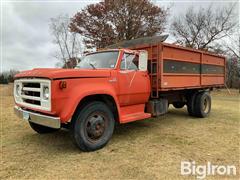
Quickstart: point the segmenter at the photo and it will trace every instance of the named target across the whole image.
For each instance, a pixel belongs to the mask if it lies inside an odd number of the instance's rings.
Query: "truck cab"
[[[149,100],[151,88],[150,81],[147,70],[147,63],[148,57],[146,51],[131,50],[125,49],[109,49],[87,54],[77,65],[75,69],[34,69],[30,71],[25,71],[15,76],[14,86],[15,112],[19,117],[28,121],[32,129],[41,134],[55,131],[63,127],[68,127],[74,141],[81,150],[86,151],[90,151],[98,149],[104,146],[109,140],[113,132],[115,123],[125,123],[150,117],[151,114],[145,112],[145,105]]]

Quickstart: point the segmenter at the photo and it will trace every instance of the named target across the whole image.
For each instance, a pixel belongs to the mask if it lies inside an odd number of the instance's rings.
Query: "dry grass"
[[[68,132],[63,130],[52,134],[44,135],[38,135],[29,128],[28,123],[15,117],[13,113],[13,100],[8,86],[0,86],[2,115],[1,116],[2,130],[1,134],[2,146],[1,152],[3,156],[0,175],[0,179],[76,179],[104,179],[108,178],[121,179],[179,179],[186,178],[180,175],[180,162],[183,160],[194,160],[198,164],[206,164],[208,160],[214,164],[236,165],[239,173],[239,124],[240,120],[239,107],[239,94],[234,90],[230,96],[225,90],[213,93],[213,99],[212,112],[210,118],[202,119],[193,118],[188,116],[185,108],[178,110],[171,107],[168,114],[157,119],[149,119],[122,125],[116,129],[113,137],[109,144],[101,150],[89,153],[84,153],[80,151],[71,143]],[[216,176],[211,176],[210,179],[220,179]],[[193,175],[187,178],[193,179]]]

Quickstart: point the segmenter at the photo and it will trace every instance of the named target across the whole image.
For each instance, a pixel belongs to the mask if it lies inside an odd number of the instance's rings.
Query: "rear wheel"
[[[190,116],[195,116],[195,100],[197,93],[197,92],[193,93],[192,94],[188,96],[187,101],[187,109]]]
[[[52,128],[44,126],[34,123],[30,121],[29,120],[30,127],[35,131],[40,134],[42,134],[51,133],[60,130],[58,129]]]
[[[205,92],[202,92],[196,95],[195,106],[195,114],[198,118],[199,117],[203,118],[208,116],[211,110],[211,95],[210,97],[209,93]]]
[[[186,103],[182,102],[178,101],[180,102],[173,102],[173,106],[178,109],[181,108],[183,108],[185,104]]]
[[[95,101],[90,103],[85,106],[80,110],[77,112],[72,121],[71,128],[71,135],[73,140],[78,147],[83,151],[94,151],[99,149],[105,146],[108,142],[113,134],[115,122],[114,117],[111,111],[106,104],[102,102]]]

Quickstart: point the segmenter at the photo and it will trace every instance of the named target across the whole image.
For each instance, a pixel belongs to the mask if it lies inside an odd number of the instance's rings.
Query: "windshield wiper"
[[[97,68],[90,62],[89,61],[89,66],[90,64],[92,68],[95,69]]]

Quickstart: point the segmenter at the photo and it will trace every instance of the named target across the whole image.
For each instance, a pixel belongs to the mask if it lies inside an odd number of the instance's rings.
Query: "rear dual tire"
[[[210,97],[209,93],[205,92],[203,92],[199,93],[196,97],[195,112],[195,114],[196,116],[202,118],[206,117],[210,114],[211,108],[211,95]]]
[[[205,92],[200,92],[192,94],[189,98],[188,100],[187,107],[189,115],[197,117],[204,118],[208,116],[209,116],[211,109],[211,97],[208,92],[203,91]]]
[[[188,96],[187,103],[187,109],[190,116],[195,116],[195,100],[197,93],[197,92],[194,93]]]

